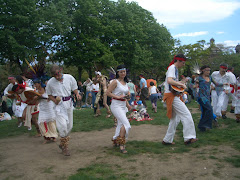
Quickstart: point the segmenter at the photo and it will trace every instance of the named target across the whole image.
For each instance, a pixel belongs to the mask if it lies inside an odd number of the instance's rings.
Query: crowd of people
[[[53,65],[51,69],[51,78],[43,78],[46,73],[35,73],[34,78],[29,79],[23,74],[15,76],[9,75],[9,84],[4,91],[2,105],[3,114],[1,114],[1,118],[6,113],[17,118],[19,128],[23,125],[31,130],[33,124],[37,131],[37,136],[44,138],[44,143],[52,142],[56,142],[56,138],[60,135],[60,142],[59,147],[62,151],[63,155],[70,156],[68,145],[70,139],[69,135],[73,126],[73,110],[81,108],[91,108],[95,117],[101,116],[101,107],[106,108],[106,118],[113,117],[115,125],[115,133],[112,139],[114,147],[119,147],[121,153],[127,153],[125,144],[131,128],[130,121],[135,120],[139,121],[146,120],[152,120],[146,110],[152,109],[153,113],[157,113],[157,102],[160,98],[166,105],[167,109],[167,116],[170,120],[166,134],[162,142],[163,145],[173,145],[176,128],[181,121],[183,125],[183,132],[184,144],[191,144],[197,141],[195,126],[192,116],[186,105],[190,96],[198,102],[202,113],[198,126],[199,130],[203,132],[212,128],[213,122],[217,123],[218,118],[227,118],[226,114],[229,97],[232,101],[231,112],[235,112],[236,116],[236,121],[240,123],[240,81],[233,73],[233,68],[228,67],[227,64],[221,64],[219,71],[214,71],[210,76],[210,67],[206,65],[201,67],[198,72],[191,78],[182,77],[181,82],[179,79],[179,69],[185,66],[186,57],[182,54],[177,54],[167,69],[165,81],[158,86],[155,80],[147,81],[141,73],[139,76],[139,84],[134,84],[127,76],[126,66],[120,64],[116,70],[114,78],[110,79],[99,71],[95,71],[95,77],[89,78],[83,83],[79,80],[78,83],[72,75],[63,73],[63,69],[57,65]],[[147,107],[146,99],[150,99],[152,108]],[[128,117],[127,112],[131,113]],[[161,92],[164,92],[163,98]]]

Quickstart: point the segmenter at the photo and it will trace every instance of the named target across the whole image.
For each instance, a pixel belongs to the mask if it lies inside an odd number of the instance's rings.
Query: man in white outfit
[[[65,156],[69,156],[70,154],[68,148],[69,136],[68,136],[73,126],[73,104],[71,98],[71,92],[73,91],[75,94],[78,100],[81,100],[81,96],[78,91],[78,88],[77,83],[75,79],[72,75],[68,74],[63,74],[62,70],[63,69],[56,65],[53,65],[51,72],[53,76],[48,82],[46,87],[46,91],[50,100],[52,100],[56,105],[54,109],[56,113],[56,123],[59,134],[61,138],[59,147],[62,151],[62,152]]]
[[[232,67],[228,67],[227,74],[229,76],[230,82],[230,89],[229,96],[230,96],[232,100],[232,104],[230,112],[233,113],[234,113],[234,111],[236,104],[236,99],[237,101],[235,94],[235,90],[237,85],[235,84],[237,84],[237,80],[235,75],[233,74],[234,68]]]
[[[223,119],[226,119],[226,112],[228,104],[229,98],[228,94],[230,93],[230,78],[228,74],[226,72],[228,67],[227,64],[224,63],[220,64],[220,65],[219,71],[214,71],[211,76],[213,81],[215,85],[215,89],[214,90],[213,89],[211,94],[212,98],[213,112],[216,116],[221,117],[221,115]]]
[[[186,85],[178,79],[178,69],[184,67],[186,59],[186,58],[183,54],[179,54],[174,57],[173,61],[169,64],[168,70],[166,74],[165,85],[165,90],[163,100],[166,102],[167,106],[167,112],[168,110],[167,116],[168,116],[170,120],[167,132],[162,142],[162,144],[167,145],[171,145],[175,144],[173,141],[176,130],[177,124],[181,121],[183,125],[183,132],[184,142],[187,146],[187,144],[191,144],[197,141],[194,123],[190,112],[183,101],[180,98],[178,93],[174,92],[173,91],[171,85],[177,86],[186,89]]]

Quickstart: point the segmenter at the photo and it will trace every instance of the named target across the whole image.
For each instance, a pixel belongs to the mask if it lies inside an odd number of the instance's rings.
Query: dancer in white
[[[38,93],[44,98],[40,98],[39,101],[39,112],[38,123],[40,131],[44,139],[45,139],[44,144],[48,142],[54,141],[55,143],[57,136],[58,138],[58,133],[56,129],[56,115],[54,109],[53,111],[53,107],[56,105],[53,102],[48,100],[48,96],[45,90],[46,84],[39,79],[36,79],[33,81]]]
[[[237,81],[236,77],[233,73],[234,69],[233,67],[228,67],[227,74],[229,76],[230,82],[230,89],[229,96],[230,96],[232,100],[232,104],[230,112],[233,113],[234,113],[234,111],[236,104],[237,99],[235,95],[236,94],[235,92]]]
[[[36,128],[38,134],[37,135],[39,138],[41,135],[37,121],[39,110],[38,102],[37,102],[35,98],[27,98],[24,92],[27,91],[33,91],[35,90],[29,87],[28,86],[27,88],[25,83],[22,84],[18,84],[13,86],[12,91],[14,91],[20,98],[22,104],[22,102],[27,104],[27,105],[23,113],[23,119],[25,119],[25,121],[24,126],[28,127],[28,130],[31,130],[32,128],[32,124],[34,124]]]
[[[176,130],[177,124],[181,121],[183,125],[183,131],[184,143],[187,145],[195,142],[199,139],[196,139],[196,135],[194,123],[190,112],[186,106],[184,102],[182,102],[182,101],[177,93],[172,91],[171,85],[183,87],[185,89],[186,89],[186,85],[182,82],[178,80],[178,69],[183,67],[185,64],[186,58],[183,54],[179,54],[174,57],[173,61],[169,64],[168,70],[166,74],[165,85],[165,91],[164,95],[163,100],[166,101],[167,107],[167,115],[170,120],[167,132],[162,142],[162,144],[167,145],[171,145],[175,144],[173,141]]]
[[[111,110],[113,114],[117,119],[117,125],[115,133],[112,140],[115,146],[121,145],[120,146],[120,151],[123,153],[127,153],[126,149],[125,148],[125,139],[129,138],[128,137],[128,134],[131,127],[126,115],[127,111],[127,107],[130,111],[131,107],[128,103],[127,99],[130,97],[130,93],[127,84],[128,81],[126,75],[126,69],[124,65],[119,65],[117,68],[116,78],[109,86],[107,90],[107,96],[111,97],[112,99]]]
[[[211,96],[212,98],[213,112],[216,116],[221,117],[221,115],[223,119],[226,119],[226,112],[228,104],[229,98],[228,94],[230,93],[230,78],[226,72],[228,67],[227,64],[224,63],[220,65],[220,67],[219,71],[214,71],[211,76],[212,76],[212,79],[215,85],[215,89],[213,90],[212,91]]]
[[[53,76],[48,82],[47,84],[46,91],[50,100],[52,100],[56,105],[55,109],[56,117],[56,123],[59,134],[61,138],[60,141],[61,141],[59,147],[62,151],[63,155],[68,156],[70,156],[69,149],[68,151],[69,134],[73,126],[73,104],[71,98],[71,92],[72,90],[75,94],[78,100],[81,100],[81,96],[78,91],[78,88],[77,83],[74,77],[69,74],[63,74],[62,70],[63,69],[56,65],[53,65],[51,72]]]
[[[237,78],[236,89],[235,93],[236,101],[235,111],[236,121],[238,123],[240,123],[240,77]]]

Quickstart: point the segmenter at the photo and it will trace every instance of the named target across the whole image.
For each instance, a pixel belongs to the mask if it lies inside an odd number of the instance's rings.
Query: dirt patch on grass
[[[200,148],[194,149],[188,153],[176,154],[141,154],[127,158],[120,157],[108,154],[106,149],[112,149],[111,139],[114,132],[114,128],[101,131],[83,132],[71,133],[71,138],[69,147],[71,152],[71,157],[64,157],[58,147],[59,142],[47,144],[42,144],[44,138],[37,138],[24,135],[18,137],[3,139],[0,140],[0,179],[19,179],[30,180],[55,179],[53,180],[66,179],[71,175],[76,173],[79,168],[84,168],[95,163],[103,163],[121,166],[122,170],[128,174],[135,174],[136,179],[223,179],[238,179],[235,177],[240,177],[239,170],[228,163],[222,161],[223,157],[231,157],[232,155],[239,154],[239,152],[227,146]],[[132,126],[129,137],[129,141],[135,140],[140,141],[144,140],[148,141],[161,142],[167,130],[167,126],[146,125]]]

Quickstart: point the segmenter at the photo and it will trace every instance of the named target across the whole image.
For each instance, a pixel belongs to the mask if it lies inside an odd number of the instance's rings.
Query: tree
[[[120,23],[119,27],[116,31],[116,39],[112,46],[111,45],[111,50],[114,54],[115,59],[120,63],[124,63],[131,71],[134,75],[138,72],[143,71],[147,74],[153,74],[151,69],[155,69],[154,75],[159,73],[163,71],[161,68],[165,61],[169,59],[170,51],[173,47],[173,40],[169,32],[163,25],[159,25],[156,21],[151,13],[141,7],[135,2],[127,3],[123,0],[121,0],[116,3],[116,8],[113,17],[116,21]]]
[[[2,0],[0,6],[1,10],[0,15],[0,23],[1,21],[0,30],[0,59],[2,63],[9,62],[12,66],[15,62],[23,72],[23,68],[21,63],[26,57],[30,55],[35,54],[35,47],[40,45],[38,38],[39,34],[38,33],[38,28],[37,24],[38,24],[36,8],[36,1],[32,0],[33,1],[27,0]]]
[[[0,6],[1,10],[0,15],[0,59],[1,63],[17,64],[21,71],[25,70],[26,66],[27,65],[23,63],[25,58],[34,57],[39,61],[44,61],[48,54],[48,50],[50,50],[54,39],[53,38],[61,33],[66,21],[63,20],[65,19],[64,12],[65,7],[64,4],[64,0],[57,1],[49,0],[6,0],[2,0]]]

